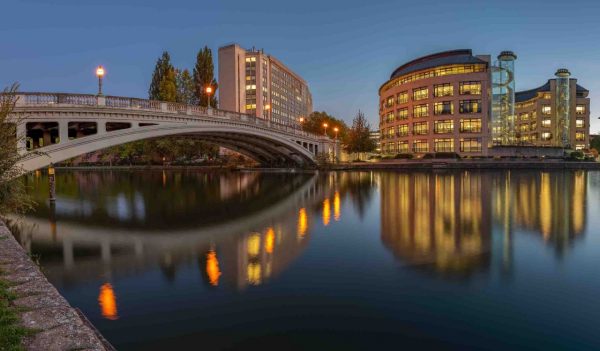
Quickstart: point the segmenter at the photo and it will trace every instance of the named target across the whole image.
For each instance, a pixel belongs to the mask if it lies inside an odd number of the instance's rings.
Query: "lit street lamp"
[[[335,135],[335,140],[337,140],[337,136],[338,136],[339,129],[338,127],[334,127],[334,130],[333,128]]]
[[[271,106],[270,104],[266,104],[263,109],[267,111],[267,120],[270,121],[271,121],[271,115],[270,110],[271,112]]]
[[[213,90],[211,86],[207,86],[205,90],[205,91],[207,95],[207,105],[210,110],[211,93],[212,95],[213,91]]]
[[[98,96],[102,96],[102,81],[104,74],[105,76],[105,71],[102,65],[98,66],[96,70],[96,74],[98,78]]]
[[[327,129],[328,125],[327,123],[323,123],[324,133],[325,136],[327,136]]]

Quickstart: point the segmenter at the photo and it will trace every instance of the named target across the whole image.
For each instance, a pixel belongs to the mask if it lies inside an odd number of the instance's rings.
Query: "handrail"
[[[288,125],[266,120],[252,115],[236,112],[200,106],[154,100],[114,96],[101,96],[90,94],[57,93],[39,92],[19,92],[13,94],[17,96],[16,105],[17,108],[27,107],[50,106],[85,106],[106,107],[119,109],[149,111],[158,111],[162,113],[206,117],[215,117],[221,119],[228,119],[266,128],[309,138],[320,139],[325,139],[326,137],[302,131],[299,125]],[[0,93],[1,96],[7,93]]]

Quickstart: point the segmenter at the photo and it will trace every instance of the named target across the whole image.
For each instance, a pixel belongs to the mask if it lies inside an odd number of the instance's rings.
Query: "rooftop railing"
[[[283,124],[271,121],[251,115],[236,112],[185,104],[135,98],[111,96],[100,96],[88,94],[49,93],[27,92],[21,92],[14,95],[18,97],[16,101],[16,108],[30,107],[53,106],[73,106],[104,107],[129,110],[149,111],[181,115],[201,117],[212,117],[240,122],[305,137],[316,139],[322,139],[326,137],[310,133],[303,131],[299,125],[287,124]]]

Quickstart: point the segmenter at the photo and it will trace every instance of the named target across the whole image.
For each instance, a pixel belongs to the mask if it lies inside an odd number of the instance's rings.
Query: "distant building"
[[[519,146],[582,149],[589,147],[589,91],[577,84],[566,69],[558,69],[555,78],[538,88],[521,92],[515,92],[515,54],[509,51],[502,52],[493,64],[490,55],[473,55],[471,50],[453,50],[421,57],[399,66],[379,89],[381,146],[382,152],[387,154],[404,153],[455,152],[464,156],[483,156],[492,155],[503,146],[515,147]]]
[[[235,44],[219,48],[218,57],[219,93],[219,108],[226,110],[255,115],[274,122],[288,125],[298,123],[301,117],[306,117],[312,113],[312,98],[307,82],[274,57],[256,49],[246,50]]]
[[[381,136],[379,131],[378,130],[376,131],[370,131],[370,139],[374,140],[376,143],[376,147],[375,152],[377,153],[381,153]]]

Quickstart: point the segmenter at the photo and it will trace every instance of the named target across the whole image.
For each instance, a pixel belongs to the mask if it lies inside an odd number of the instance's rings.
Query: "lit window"
[[[549,105],[543,105],[542,107],[542,111],[541,111],[543,115],[550,115],[551,113],[551,106]]]
[[[462,113],[480,113],[481,111],[481,100],[461,100],[460,103],[459,108],[459,112]]]
[[[462,95],[481,95],[481,82],[477,81],[468,81],[464,82],[460,82],[459,87],[459,94]]]
[[[405,91],[398,94],[397,101],[398,104],[407,103],[408,101],[408,92]]]
[[[436,97],[451,96],[453,95],[453,87],[450,83],[446,83],[444,84],[434,85],[434,96]]]
[[[462,138],[464,139],[460,139],[460,151],[463,152],[481,152],[482,150],[481,139],[477,138]]]
[[[551,93],[544,93],[543,95],[543,99],[551,99]]]
[[[575,140],[578,141],[585,141],[585,133],[581,132],[576,132]]]
[[[453,105],[451,101],[445,101],[443,102],[435,102],[434,105],[434,114],[436,115],[440,115],[453,114]]]
[[[405,153],[409,152],[409,142],[407,141],[402,141],[398,142],[398,152],[401,153]]]
[[[584,105],[576,105],[576,114],[581,115],[586,113],[586,106]]]
[[[413,123],[413,134],[416,135],[424,135],[428,134],[429,131],[428,126],[429,125],[428,122],[415,122],[417,123]]]
[[[437,152],[453,152],[454,150],[454,140],[451,138],[446,138],[442,139],[434,139],[434,151]]]
[[[408,124],[403,124],[398,126],[398,133],[397,135],[401,137],[404,136],[408,136]]]
[[[429,152],[429,144],[427,140],[415,140],[413,143],[413,152]]]
[[[389,123],[393,122],[395,119],[394,111],[391,111],[386,114],[386,122]]]
[[[543,119],[542,122],[542,126],[545,127],[550,127],[551,125],[551,119]]]
[[[394,105],[394,98],[395,97],[391,96],[386,99],[385,107],[390,107]]]
[[[541,135],[541,140],[546,141],[551,140],[552,138],[552,134],[549,132],[543,132]]]
[[[423,88],[414,89],[413,92],[413,100],[418,101],[416,100],[421,100],[429,98],[428,97],[428,89],[427,87],[423,87]]]
[[[575,150],[581,150],[585,149],[585,145],[581,144],[578,144],[575,146]]]
[[[413,118],[426,117],[429,115],[428,110],[428,105],[426,104],[422,104],[424,105],[419,105],[413,106]]]
[[[583,128],[585,125],[585,123],[583,119],[576,119],[576,127],[579,128]]]
[[[460,122],[460,132],[463,133],[480,133],[481,131],[481,120],[479,119],[461,119]]]
[[[403,108],[398,110],[397,109],[397,113],[396,118],[399,120],[404,120],[408,118],[408,110],[407,108]]]
[[[529,113],[520,113],[519,115],[519,119],[522,121],[528,121],[529,119],[529,115],[530,117]]]
[[[444,134],[453,133],[454,129],[454,124],[453,120],[440,120],[434,122],[434,133],[437,134]]]

